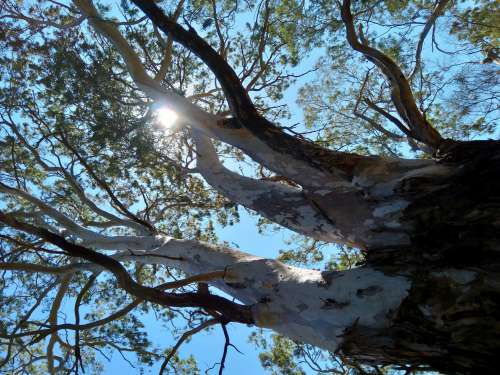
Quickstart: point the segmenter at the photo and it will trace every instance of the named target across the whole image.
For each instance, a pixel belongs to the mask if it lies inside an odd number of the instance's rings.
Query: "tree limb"
[[[270,220],[296,231],[324,241],[340,240],[335,234],[337,229],[312,207],[304,196],[301,188],[294,187],[271,181],[258,180],[240,175],[227,169],[219,160],[216,152],[210,140],[199,132],[193,130],[192,135],[197,148],[197,168],[208,183],[214,188],[232,201],[254,210]]]
[[[421,56],[423,45],[428,34],[431,29],[434,25],[437,19],[443,12],[450,0],[437,0],[433,10],[430,16],[425,24],[423,29],[419,37],[415,54],[415,66],[408,79],[411,83],[416,73],[421,69]]]
[[[417,107],[410,85],[408,81],[399,67],[392,59],[378,50],[369,46],[366,42],[360,42],[355,29],[353,17],[350,10],[351,0],[344,0],[341,6],[341,16],[346,29],[347,40],[353,49],[362,53],[365,57],[376,65],[384,74],[388,80],[392,88],[391,97],[400,115],[408,125],[411,131],[411,136],[437,150],[440,144],[444,141],[441,136],[424,117]]]
[[[116,278],[120,287],[129,293],[135,296],[163,306],[184,307],[198,307],[218,311],[230,320],[249,324],[253,323],[252,313],[249,307],[241,305],[231,302],[225,298],[213,295],[206,296],[195,293],[182,293],[178,294],[162,292],[158,289],[144,286],[139,284],[132,279],[126,270],[117,260],[82,246],[71,243],[59,235],[17,220],[12,216],[0,210],[0,221],[13,228],[39,237],[61,248],[73,256],[78,257],[99,265],[111,272]]]
[[[171,359],[175,354],[184,341],[193,335],[207,328],[220,322],[220,318],[215,318],[208,320],[196,327],[186,332],[184,332],[172,349],[170,351],[168,355],[162,363],[159,371],[159,375],[163,374],[168,364]]]

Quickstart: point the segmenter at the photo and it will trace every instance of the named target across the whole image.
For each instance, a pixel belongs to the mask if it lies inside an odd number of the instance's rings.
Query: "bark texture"
[[[368,361],[409,364],[425,364],[444,373],[496,373],[500,339],[500,231],[500,155],[498,143],[486,141],[451,145],[443,162],[453,168],[453,174],[443,179],[407,178],[396,190],[405,199],[411,199],[411,203],[404,209],[401,221],[406,228],[411,228],[408,245],[372,248],[367,250],[367,264],[387,274],[398,274],[405,271],[412,282],[408,297],[403,301],[388,330],[382,332],[358,325],[345,340],[343,350],[348,354]]]
[[[234,250],[171,240],[160,246],[151,244],[152,251],[137,260],[146,263],[174,264],[164,257],[183,257],[175,265],[190,274],[226,269],[223,279],[210,283],[253,308],[252,316],[257,326],[269,328],[286,336],[355,358],[363,362],[426,366],[444,373],[456,374],[495,373],[500,337],[500,251],[499,247],[500,179],[500,155],[498,142],[476,142],[451,145],[441,162],[393,161],[387,165],[374,164],[352,176],[360,196],[371,202],[370,217],[357,225],[364,227],[366,264],[353,270],[342,272],[323,272],[287,266],[276,260],[260,258]],[[325,211],[329,210],[327,193],[319,201]],[[138,258],[123,254],[122,259]]]

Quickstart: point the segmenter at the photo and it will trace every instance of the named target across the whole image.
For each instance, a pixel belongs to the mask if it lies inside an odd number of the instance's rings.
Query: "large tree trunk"
[[[411,228],[410,241],[407,245],[367,249],[367,264],[387,274],[406,272],[411,282],[411,289],[392,320],[390,329],[383,332],[375,332],[369,327],[358,326],[346,339],[343,349],[346,353],[357,357],[395,363],[426,364],[445,373],[495,373],[500,347],[500,163],[498,142],[471,142],[451,146],[448,164],[454,169],[452,175],[444,179],[407,179],[399,192],[406,197],[413,196],[412,202],[404,209],[401,221],[405,227]]]
[[[371,171],[364,169],[363,176],[354,176],[375,201],[373,217],[360,232],[363,237],[366,264],[359,268],[343,272],[322,272],[291,267],[274,260],[260,258],[233,250],[190,244],[187,250],[177,243],[172,246],[167,244],[157,250],[160,254],[185,258],[176,266],[191,274],[226,269],[224,280],[213,284],[246,304],[252,304],[254,320],[258,326],[270,328],[286,336],[333,351],[338,351],[365,362],[412,365],[426,365],[445,373],[493,373],[500,353],[500,259],[499,255],[500,167],[498,145],[492,141],[459,145],[441,164],[414,169],[410,172],[399,164],[401,175],[396,178],[392,169],[381,174],[379,166]],[[328,193],[316,197],[322,210],[328,214]],[[149,256],[142,258],[144,262],[165,263],[164,259]]]

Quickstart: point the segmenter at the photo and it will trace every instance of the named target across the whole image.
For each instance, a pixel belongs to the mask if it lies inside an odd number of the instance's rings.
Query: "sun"
[[[178,119],[178,115],[172,110],[168,108],[162,107],[164,108],[160,108],[155,111],[156,118],[158,122],[162,127],[166,128],[170,128],[176,121]]]

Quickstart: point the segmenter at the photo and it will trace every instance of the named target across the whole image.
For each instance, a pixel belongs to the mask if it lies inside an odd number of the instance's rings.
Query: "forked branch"
[[[391,98],[400,116],[406,123],[410,129],[411,137],[437,150],[444,140],[436,129],[435,130],[418,108],[409,83],[401,69],[391,58],[376,48],[369,46],[365,39],[360,43],[355,27],[353,16],[351,12],[351,0],[344,0],[340,6],[342,20],[346,28],[347,41],[353,49],[363,54],[367,59],[375,64],[385,75],[391,86]]]
[[[433,10],[430,16],[425,24],[423,29],[420,35],[415,54],[415,64],[414,68],[409,77],[409,81],[411,82],[416,74],[421,68],[421,56],[423,45],[428,34],[431,29],[435,24],[437,19],[444,11],[450,0],[438,0],[435,5]]]

